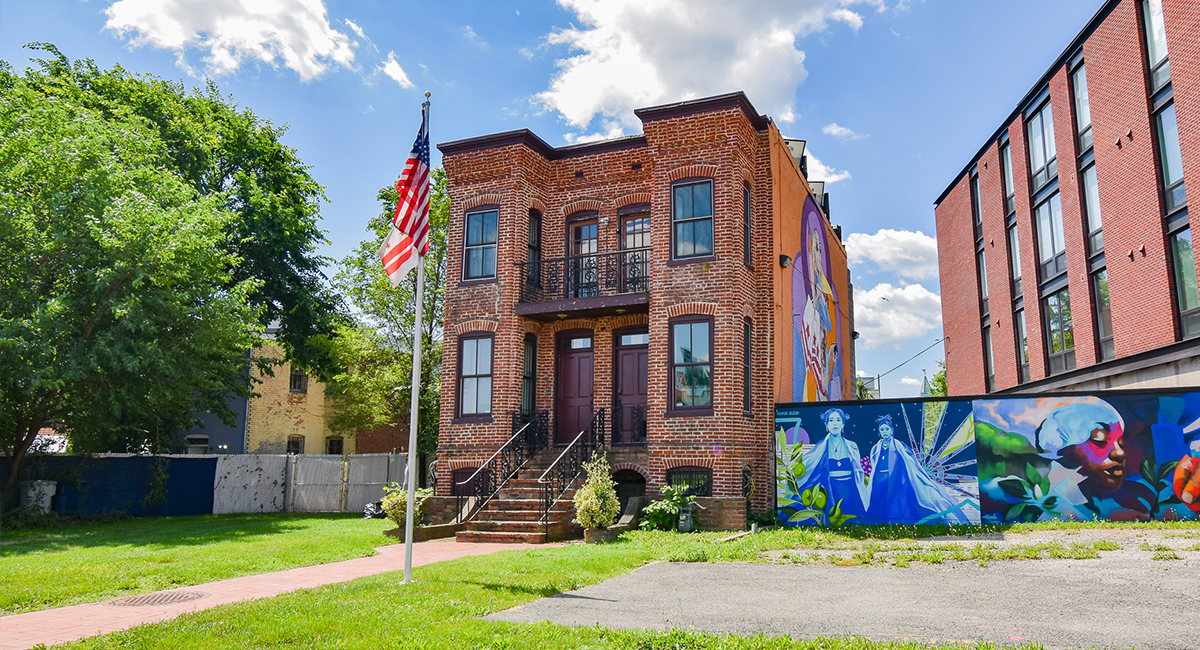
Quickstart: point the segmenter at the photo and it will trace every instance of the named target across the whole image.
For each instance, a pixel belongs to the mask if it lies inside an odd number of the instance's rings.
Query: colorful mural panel
[[[1200,392],[1122,392],[1087,395],[842,403],[837,405],[778,405],[776,411],[777,508],[781,523],[791,525],[835,525],[866,523],[1005,523],[1055,520],[1088,520],[1135,521],[1196,519],[1200,511]]]
[[[792,288],[793,332],[793,375],[792,400],[805,402],[839,400],[843,398],[841,322],[837,291],[832,281],[829,242],[824,220],[813,199],[809,195],[803,209],[801,248],[793,257]]]

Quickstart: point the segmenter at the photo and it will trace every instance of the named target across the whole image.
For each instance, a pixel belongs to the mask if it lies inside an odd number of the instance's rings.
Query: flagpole
[[[417,272],[416,310],[414,324],[414,338],[412,364],[412,376],[410,410],[408,473],[406,514],[404,584],[412,584],[412,553],[417,465],[417,441],[420,389],[423,317],[423,292],[424,256],[418,251],[413,251],[418,255]],[[427,135],[429,128],[430,92],[425,92],[426,101],[422,103],[423,121]]]

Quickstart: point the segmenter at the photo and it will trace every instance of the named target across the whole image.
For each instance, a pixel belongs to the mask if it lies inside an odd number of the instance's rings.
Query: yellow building
[[[327,426],[325,388],[324,384],[309,377],[303,370],[285,363],[274,367],[274,377],[252,368],[253,377],[262,381],[254,389],[261,395],[250,400],[248,410],[246,453],[280,454],[355,454],[354,438],[345,439],[332,433]],[[283,359],[283,351],[278,345],[268,343],[254,353],[256,357]]]

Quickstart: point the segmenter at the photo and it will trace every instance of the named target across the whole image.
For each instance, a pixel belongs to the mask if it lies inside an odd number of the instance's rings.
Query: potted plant
[[[615,483],[612,479],[610,467],[604,454],[597,452],[590,461],[583,464],[587,474],[586,483],[575,492],[574,499],[576,517],[574,521],[584,528],[585,542],[590,543],[598,543],[616,540],[619,531],[609,528],[615,521],[620,511],[620,504],[615,489]]]

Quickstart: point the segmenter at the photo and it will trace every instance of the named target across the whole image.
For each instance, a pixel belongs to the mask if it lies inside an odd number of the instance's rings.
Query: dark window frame
[[[1097,352],[1097,358],[1099,362],[1115,359],[1115,347],[1111,313],[1111,292],[1108,293],[1107,305],[1103,305],[1101,300],[1100,279],[1102,273],[1105,277],[1104,281],[1107,285],[1107,267],[1102,267],[1089,274],[1093,303],[1095,310],[1095,333]],[[1108,334],[1104,334],[1104,323],[1107,322]],[[1105,307],[1109,317],[1105,318]]]
[[[1053,119],[1053,108],[1047,93],[1042,101],[1025,113],[1029,116],[1024,122],[1027,155],[1031,193],[1035,194],[1057,178],[1057,151]],[[1042,154],[1045,159],[1041,167],[1034,169],[1033,140],[1030,129],[1033,125],[1035,117],[1041,127],[1042,143],[1054,143],[1054,154],[1050,155],[1050,148],[1044,144]],[[1049,126],[1049,134],[1046,129],[1047,122]]]
[[[1085,235],[1089,258],[1104,252],[1103,224],[1103,211],[1099,203],[1099,192],[1098,171],[1093,157],[1089,158],[1080,170],[1079,177],[1079,187],[1081,194],[1080,204],[1083,212]],[[1096,182],[1096,204],[1094,208],[1095,213],[1093,217],[1093,208],[1086,178],[1089,174],[1094,175]],[[1091,227],[1094,219],[1098,224],[1095,228]]]
[[[1006,242],[1009,258],[1008,270],[1010,275],[1010,289],[1013,300],[1023,296],[1022,280],[1023,274],[1023,267],[1020,255],[1020,242],[1019,229],[1015,221],[1006,226]]]
[[[1001,144],[999,153],[1001,164],[1001,178],[1002,190],[1004,194],[1005,212],[1006,216],[1014,214],[1016,210],[1014,180],[1012,162],[1012,148],[1010,143],[1007,139]]]
[[[743,210],[744,252],[744,265],[749,268],[753,269],[752,232],[753,227],[752,208],[751,187],[748,182],[743,182]]]
[[[752,417],[753,407],[753,396],[752,392],[753,382],[753,327],[751,319],[746,317],[743,324],[743,416]]]
[[[531,415],[537,411],[537,372],[538,340],[537,336],[531,333],[527,333],[524,338],[523,353],[521,413],[527,416]]]
[[[684,485],[688,486],[687,494],[699,497],[712,497],[713,477],[713,469],[700,466],[679,466],[666,469],[666,476],[665,485]],[[679,481],[675,479],[684,479]]]
[[[499,263],[498,254],[498,248],[500,213],[500,205],[481,205],[464,212],[463,228],[462,265],[460,285],[481,283],[495,282],[498,276]],[[490,243],[484,242],[473,245],[469,245],[470,220],[473,215],[485,215],[493,212],[496,216],[496,241]],[[481,275],[470,275],[469,253],[473,249],[483,250],[490,247],[496,250],[496,264],[490,275],[482,274],[483,268],[480,269]],[[486,222],[481,222],[481,228],[486,232]],[[486,267],[482,260],[483,254],[481,251],[481,266]]]
[[[535,209],[530,209],[527,230],[527,271],[525,280],[530,287],[542,287],[541,271],[543,228],[544,222],[541,212]]]
[[[983,234],[982,227],[982,201],[979,176],[976,168],[971,171],[969,180],[971,199],[971,205],[973,220],[973,228],[974,238],[978,246],[982,245]]]
[[[1163,137],[1162,118],[1167,111],[1174,109],[1175,117],[1175,139],[1173,143],[1178,153],[1182,166],[1183,160],[1177,111],[1172,90],[1168,90],[1163,97],[1157,99],[1151,115],[1153,135],[1155,146],[1156,162],[1159,171],[1157,180],[1163,203],[1164,215],[1171,216],[1187,208],[1186,184],[1184,170],[1180,170],[1180,177],[1168,186],[1166,177],[1168,168],[1166,159],[1167,155]],[[1182,199],[1175,198],[1177,193]]]
[[[1183,219],[1183,226],[1174,228],[1167,235],[1167,247],[1170,258],[1172,293],[1172,302],[1175,313],[1180,340],[1187,340],[1200,336],[1200,306],[1183,310],[1183,294],[1185,290],[1181,283],[1180,273],[1181,269],[1179,264],[1174,240],[1186,233],[1188,239],[1192,244],[1192,263],[1191,268],[1193,287],[1197,284],[1196,275],[1195,245],[1191,235],[1191,229],[1189,224]],[[1194,331],[1189,332],[1189,322]]]
[[[988,317],[983,317],[981,325],[981,342],[983,349],[984,375],[985,383],[985,392],[990,393],[995,390],[995,375],[994,348],[992,339],[990,322]]]
[[[1038,266],[1039,279],[1043,284],[1066,273],[1065,225],[1063,219],[1060,193],[1057,189],[1035,204],[1032,211]],[[1048,260],[1042,260],[1042,244],[1043,230],[1040,223],[1038,213],[1044,205],[1050,212],[1050,232],[1045,234],[1050,237],[1051,247],[1054,255]],[[1063,237],[1061,242],[1055,237],[1053,202],[1057,197],[1059,202],[1057,222]],[[1054,244],[1061,245],[1056,248]]]
[[[340,436],[328,436],[325,440],[325,454],[330,455],[344,455],[345,446],[344,445],[345,439]]]
[[[455,385],[455,423],[489,423],[493,421],[495,390],[495,333],[486,331],[476,331],[458,335],[456,343],[457,351]],[[463,380],[467,378],[480,378],[488,377],[490,381],[488,412],[463,414]],[[463,376],[463,349],[466,341],[488,339],[490,359],[488,374]]]
[[[668,360],[667,405],[666,416],[671,417],[705,417],[714,415],[716,378],[714,353],[715,333],[715,317],[706,315],[692,314],[668,319]],[[709,369],[709,402],[705,405],[679,406],[675,404],[675,389],[674,382],[676,366],[696,367],[706,365]],[[679,324],[694,324],[703,323],[707,324],[709,337],[708,346],[709,361],[679,364],[675,363],[675,326]]]
[[[1044,329],[1047,360],[1047,374],[1051,376],[1068,372],[1076,368],[1076,360],[1073,315],[1069,290],[1068,285],[1044,297],[1041,302],[1043,314],[1043,325]],[[1054,352],[1052,314],[1049,305],[1051,300],[1055,300],[1059,306],[1057,312],[1059,316],[1058,320],[1059,330],[1062,341],[1062,351]],[[1066,299],[1068,319],[1062,319],[1063,311],[1062,307],[1064,294]],[[1070,348],[1066,344],[1069,330],[1071,341]],[[1056,360],[1062,362],[1057,365],[1062,366],[1056,369]]]
[[[1143,0],[1139,4],[1138,18],[1141,23],[1143,39],[1146,55],[1143,59],[1147,72],[1147,83],[1152,93],[1164,88],[1171,83],[1171,75],[1169,46],[1160,61],[1150,61],[1151,49],[1151,23],[1148,12],[1149,3]],[[1165,37],[1165,17],[1164,19],[1164,39]]]
[[[981,317],[986,318],[989,313],[989,301],[990,293],[988,287],[988,279],[986,263],[986,250],[980,249],[976,251],[977,282],[977,287],[980,293],[980,311]]]
[[[673,182],[670,186],[670,226],[669,230],[670,244],[670,258],[667,265],[673,265],[708,262],[716,260],[715,198],[716,200],[715,180],[711,178],[687,178]],[[676,235],[677,226],[682,222],[695,224],[708,220],[712,234],[712,251],[708,253],[681,256],[677,254],[679,241]],[[708,216],[697,217],[693,216],[683,219],[677,219],[675,212],[675,193],[677,188],[684,186],[693,186],[707,184],[709,188],[710,212]]]
[[[1071,96],[1071,103],[1076,135],[1076,142],[1081,156],[1093,148],[1094,144],[1093,140],[1092,123],[1090,112],[1090,97],[1088,93],[1088,87],[1086,63],[1081,60],[1068,74]],[[1086,127],[1080,128],[1080,107],[1077,76],[1082,74],[1084,94],[1087,103],[1088,121]]]
[[[1030,381],[1030,373],[1027,324],[1024,306],[1014,309],[1014,332],[1017,356],[1018,384],[1022,384]]]
[[[289,392],[292,394],[307,394],[308,391],[309,377],[304,370],[295,366],[291,366],[289,377]]]
[[[288,436],[286,443],[286,453],[290,455],[295,455],[304,454],[305,440],[305,436],[296,434]]]

